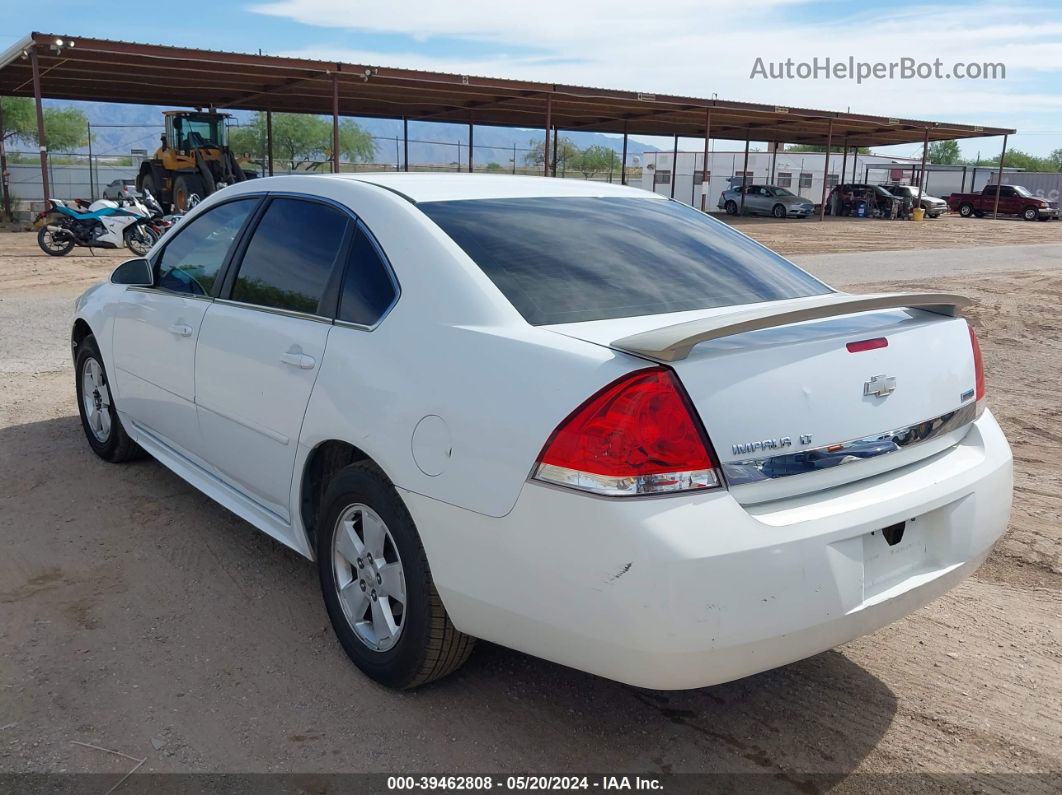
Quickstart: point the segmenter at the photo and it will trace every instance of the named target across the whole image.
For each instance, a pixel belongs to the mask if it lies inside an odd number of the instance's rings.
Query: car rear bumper
[[[511,513],[494,519],[408,492],[402,492],[422,535],[438,590],[455,625],[466,633],[566,665],[637,686],[664,689],[694,688],[732,680],[816,654],[895,621],[950,589],[978,567],[1006,526],[1011,502],[1011,453],[997,422],[987,411],[959,444],[916,464],[820,493],[745,508],[727,492],[629,500],[597,498],[529,481]],[[903,537],[894,547],[885,542],[881,529],[906,521]]]

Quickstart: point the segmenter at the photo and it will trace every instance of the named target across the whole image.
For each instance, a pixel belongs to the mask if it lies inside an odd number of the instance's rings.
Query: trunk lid
[[[937,453],[962,439],[975,415],[975,365],[966,320],[917,309],[884,309],[783,325],[720,337],[696,344],[685,358],[668,362],[682,381],[711,439],[735,499],[749,504],[816,491],[885,472]],[[725,320],[728,314],[746,316],[750,309],[791,303],[774,303],[547,326],[559,333],[610,347],[618,340],[669,325],[708,318]],[[849,352],[846,344],[877,338],[887,339],[887,346]]]

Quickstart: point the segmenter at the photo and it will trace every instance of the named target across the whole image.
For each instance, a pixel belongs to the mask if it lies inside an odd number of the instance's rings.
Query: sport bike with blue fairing
[[[54,256],[62,256],[68,253],[76,246],[95,248],[118,248],[126,246],[135,254],[141,256],[147,253],[157,238],[149,226],[152,214],[148,208],[136,201],[120,203],[108,200],[100,200],[91,204],[87,211],[72,208],[61,201],[52,199],[50,203],[52,208],[46,213],[38,230],[38,244],[45,253]]]

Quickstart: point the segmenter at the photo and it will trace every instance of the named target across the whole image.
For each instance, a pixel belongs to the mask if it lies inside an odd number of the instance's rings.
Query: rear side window
[[[173,231],[174,237],[165,247],[156,264],[156,283],[158,287],[174,292],[205,296],[211,295],[214,284],[234,239],[259,200],[255,197],[226,203],[206,211]]]
[[[537,325],[648,315],[793,298],[831,292],[829,288],[776,254],[724,224],[678,202],[646,198],[553,197],[432,202],[417,205],[471,257],[529,323]]]
[[[349,257],[341,291],[338,315],[339,320],[369,326],[375,324],[394,301],[396,290],[388,268],[379,250],[363,226],[359,226]]]
[[[326,205],[294,199],[280,198],[272,200],[257,226],[243,256],[239,271],[232,290],[232,299],[244,303],[318,315],[321,301],[341,248],[348,221],[347,216],[338,210]]]

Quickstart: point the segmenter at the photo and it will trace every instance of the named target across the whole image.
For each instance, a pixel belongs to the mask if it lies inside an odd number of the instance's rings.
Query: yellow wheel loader
[[[258,176],[255,172],[242,169],[228,146],[226,120],[232,116],[226,113],[208,112],[165,111],[165,131],[161,140],[161,145],[152,158],[142,162],[137,181],[137,190],[148,190],[163,207],[173,212],[185,212],[205,197],[226,186]]]

